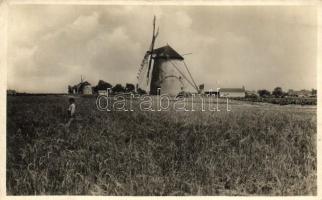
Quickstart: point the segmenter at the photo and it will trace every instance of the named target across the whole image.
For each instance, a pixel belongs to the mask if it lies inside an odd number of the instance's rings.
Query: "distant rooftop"
[[[245,92],[245,88],[221,88],[220,87],[219,92]]]

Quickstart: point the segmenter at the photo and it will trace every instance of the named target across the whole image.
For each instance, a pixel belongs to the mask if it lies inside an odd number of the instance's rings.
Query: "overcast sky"
[[[297,89],[307,89],[316,88],[316,50],[317,40],[316,11],[314,7],[288,6],[275,7],[237,6],[232,7],[224,6],[114,6],[106,5],[102,6],[48,5],[16,5],[10,7],[9,19],[8,62],[8,87],[19,91],[32,92],[67,92],[67,86],[79,83],[81,75],[94,86],[101,79],[113,84],[120,83],[136,83],[136,76],[142,59],[150,44],[152,35],[152,23],[153,15],[157,16],[157,24],[160,29],[156,44],[156,48],[168,44],[182,54],[193,53],[184,57],[198,85],[204,83],[206,88],[227,87],[240,87],[244,85],[249,90],[265,88],[270,90],[277,86],[281,86],[285,90],[290,88]]]

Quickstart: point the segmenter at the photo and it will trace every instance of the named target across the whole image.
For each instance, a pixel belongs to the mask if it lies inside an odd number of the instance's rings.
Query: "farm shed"
[[[208,90],[210,91],[205,91],[204,93],[205,95],[216,96],[220,93],[216,91],[212,91]]]
[[[232,98],[237,97],[245,97],[245,88],[243,87],[241,88],[220,88],[219,91],[219,97],[228,97]]]

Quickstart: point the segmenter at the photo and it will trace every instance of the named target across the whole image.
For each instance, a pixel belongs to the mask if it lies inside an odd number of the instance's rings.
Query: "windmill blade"
[[[179,71],[179,69],[175,64],[175,62],[174,64],[171,60],[170,62],[174,67],[182,76],[195,90],[196,88],[197,93],[198,91],[198,87],[196,87],[196,85],[191,82],[184,74],[180,69]]]
[[[183,59],[183,63],[191,79],[195,86],[195,89],[196,87],[198,91],[198,87],[193,78],[190,72],[190,71],[187,66],[184,60]]]
[[[149,78],[150,70],[151,70],[152,58],[153,53],[154,49],[154,45],[156,37],[157,37],[158,33],[156,35],[155,30],[155,24],[156,18],[154,15],[153,26],[153,33],[151,45],[150,50],[149,65],[148,69],[147,78]]]
[[[186,54],[181,54],[181,56],[191,55],[193,53],[184,53]]]
[[[155,38],[158,36],[159,32],[159,26],[155,35]]]

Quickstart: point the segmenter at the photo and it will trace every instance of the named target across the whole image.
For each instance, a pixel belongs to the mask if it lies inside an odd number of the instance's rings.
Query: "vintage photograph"
[[[160,5],[156,3],[151,5],[29,4],[9,4],[7,22],[6,153],[6,195],[74,195],[125,196],[317,196],[317,101],[318,7],[313,5],[266,6],[262,5]]]

